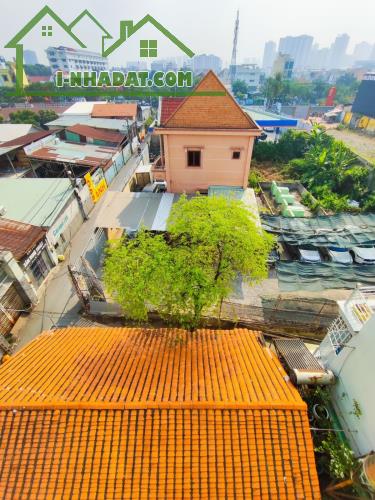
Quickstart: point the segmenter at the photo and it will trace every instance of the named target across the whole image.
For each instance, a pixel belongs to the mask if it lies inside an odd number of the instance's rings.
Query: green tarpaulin
[[[354,289],[358,283],[363,286],[375,286],[375,265],[348,265],[330,262],[318,263],[306,263],[295,261],[279,261],[277,264],[277,273],[280,291],[287,292],[302,290],[313,291],[321,291],[327,289],[336,289],[341,288]]]
[[[307,218],[292,219],[279,216],[274,216],[262,215],[262,225],[265,230],[278,236],[278,241],[294,245],[301,245],[310,244],[318,247],[331,246],[335,246],[347,248],[364,244],[371,245],[375,245],[375,214],[362,215],[340,214],[332,216],[322,216]]]

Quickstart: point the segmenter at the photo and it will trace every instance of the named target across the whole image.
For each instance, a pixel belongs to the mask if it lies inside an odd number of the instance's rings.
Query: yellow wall
[[[5,76],[7,81],[4,81],[4,78],[2,78],[3,82],[3,86],[8,87],[12,87],[15,85],[16,75],[16,67],[14,62],[6,62],[7,68],[4,68],[0,69],[0,77],[4,77]],[[28,84],[28,80],[25,71],[23,71],[23,86],[27,86]]]

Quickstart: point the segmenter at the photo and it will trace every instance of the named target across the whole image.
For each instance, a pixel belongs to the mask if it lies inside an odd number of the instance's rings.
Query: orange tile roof
[[[108,328],[68,328],[43,334],[0,367],[0,488],[6,498],[104,498],[135,499],[158,498],[286,498],[320,498],[311,437],[305,404],[292,384],[285,380],[285,373],[277,359],[268,348],[262,347],[258,334],[247,330],[217,331],[201,330],[192,334],[183,330]]]
[[[138,106],[137,103],[127,103],[117,104],[113,103],[111,104],[94,104],[91,116],[97,118],[103,118],[116,117],[120,118],[123,117],[127,117],[132,119],[136,119]]]
[[[163,124],[164,128],[186,128],[209,129],[245,129],[260,130],[254,121],[244,112],[213,71],[209,71],[197,85],[194,91],[210,91],[225,92],[225,95],[213,96],[199,96],[192,95],[183,100],[182,102]]]

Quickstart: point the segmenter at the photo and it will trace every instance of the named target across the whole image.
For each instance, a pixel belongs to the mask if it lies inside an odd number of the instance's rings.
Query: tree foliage
[[[254,147],[253,154],[254,159],[261,162],[263,161],[278,162],[286,163],[295,158],[301,158],[308,149],[311,142],[311,137],[307,132],[301,131],[295,131],[290,129],[283,134],[277,143],[266,141],[257,141]]]
[[[326,134],[323,128],[315,127],[310,136],[309,147],[303,156],[290,161],[286,169],[289,175],[301,181],[320,202],[324,208],[335,211],[353,210],[348,203],[352,198],[364,204],[368,193],[368,186],[369,168],[360,165],[356,155],[343,143]]]
[[[166,235],[155,235],[142,229],[134,239],[125,238],[109,245],[104,268],[104,280],[107,290],[121,306],[126,316],[138,320],[145,320],[151,307],[156,310],[163,318],[170,319],[185,327],[194,328],[200,325],[203,313],[219,305],[219,303],[233,291],[234,281],[240,273],[247,282],[253,283],[267,277],[267,258],[273,244],[273,238],[255,225],[253,216],[240,201],[216,197],[197,196],[189,200],[183,195],[172,209],[168,223]]]
[[[46,66],[42,64],[38,64],[32,65],[24,64],[24,68],[26,75],[33,76],[50,76],[51,74],[51,70],[49,66]]]
[[[263,95],[267,100],[267,106],[271,109],[275,102],[280,102],[285,105],[302,104],[323,104],[331,84],[321,80],[317,80],[312,82],[304,82],[293,80],[283,80],[281,73],[271,77],[267,78],[262,88]],[[345,74],[340,77],[335,84],[337,92],[335,102],[339,104],[346,104],[352,102],[358,89],[359,83],[353,74]]]
[[[45,124],[58,118],[58,116],[55,111],[47,109],[43,110],[39,110],[37,113],[29,109],[23,109],[10,113],[10,122],[15,124],[28,123],[43,127]]]
[[[9,118],[10,118],[10,122],[15,124],[28,123],[38,126],[40,125],[38,117],[38,114],[31,110],[27,109],[22,109],[24,110],[20,110],[10,113]]]
[[[233,93],[237,96],[241,96],[248,93],[248,87],[245,81],[237,79],[233,82],[232,87]]]

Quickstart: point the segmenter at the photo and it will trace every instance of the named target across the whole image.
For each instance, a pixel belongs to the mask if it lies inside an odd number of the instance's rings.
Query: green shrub
[[[256,189],[260,186],[257,185],[262,181],[262,177],[260,173],[260,172],[255,169],[251,169],[249,174],[248,183],[249,187]]]
[[[317,451],[327,453],[329,457],[329,470],[332,477],[338,479],[343,479],[352,477],[354,471],[357,465],[357,461],[354,456],[353,452],[348,445],[339,440],[335,433],[331,432],[328,436],[321,444]]]
[[[276,152],[276,144],[272,142],[267,142],[259,141],[255,143],[253,153],[253,158],[258,161],[263,162],[270,161],[272,162],[277,160]]]

